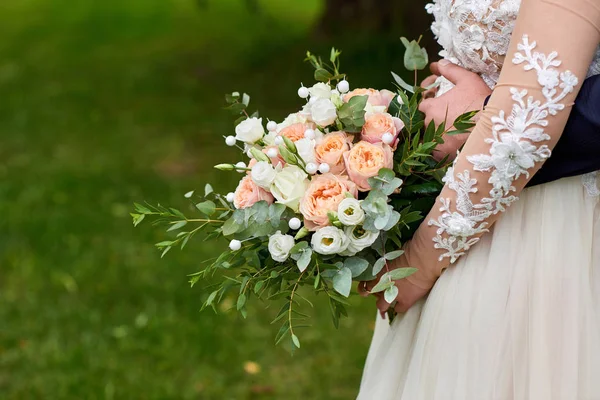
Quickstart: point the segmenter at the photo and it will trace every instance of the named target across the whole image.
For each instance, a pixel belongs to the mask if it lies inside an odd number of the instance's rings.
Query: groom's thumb
[[[450,62],[450,61],[443,59],[438,62],[432,63],[430,68],[433,73],[440,76],[443,76],[455,85],[462,81],[473,78],[474,73],[469,71],[468,70]]]

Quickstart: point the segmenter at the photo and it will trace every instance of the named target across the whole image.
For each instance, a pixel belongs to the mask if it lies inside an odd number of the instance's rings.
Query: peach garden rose
[[[369,96],[368,102],[371,106],[378,107],[382,106],[387,108],[393,99],[395,95],[394,93],[388,90],[383,90],[379,91],[371,88],[368,89],[361,88],[348,92],[345,96],[344,94],[343,101],[348,102],[353,96],[361,96],[365,95]]]
[[[325,226],[329,225],[328,211],[337,211],[339,205],[346,197],[346,193],[350,193],[355,198],[358,194],[356,185],[345,176],[341,176],[330,173],[326,173],[315,177],[311,182],[301,201],[299,210],[303,216],[306,228],[313,231]]]
[[[307,123],[303,123],[299,122],[290,125],[284,128],[280,131],[280,135],[289,138],[293,142],[297,141],[304,138],[304,133],[308,128],[313,129],[315,124]]]
[[[270,204],[274,202],[274,198],[271,194],[254,183],[250,175],[245,175],[239,183],[234,194],[234,205],[237,209],[241,209],[250,207],[256,203],[263,200],[268,202]]]
[[[398,143],[398,135],[404,127],[404,123],[399,118],[393,117],[387,113],[374,113],[367,117],[363,126],[361,134],[361,139],[372,143],[380,143],[384,142],[383,137],[387,132],[392,136],[392,141],[389,143],[394,151]]]
[[[334,174],[342,174],[345,170],[345,166],[343,157],[343,153],[349,150],[352,139],[352,137],[341,131],[328,133],[324,136],[322,141],[315,147],[316,158],[318,163],[327,163],[330,167],[330,172]]]
[[[371,189],[367,179],[376,176],[381,168],[393,168],[393,152],[390,146],[381,143],[373,144],[366,141],[361,141],[354,145],[351,150],[344,153],[346,171],[349,177],[357,186],[359,191],[367,191]]]

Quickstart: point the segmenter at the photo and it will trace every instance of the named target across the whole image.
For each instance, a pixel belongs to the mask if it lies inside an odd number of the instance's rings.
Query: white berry
[[[295,217],[289,220],[289,225],[290,229],[295,230],[299,229],[301,226],[301,220]]]
[[[242,170],[246,168],[246,164],[243,162],[239,162],[234,165],[238,168],[241,168],[237,171],[239,172],[244,171]]]
[[[273,158],[277,157],[278,153],[278,152],[277,148],[270,148],[267,152],[267,156],[271,158]]]
[[[329,172],[330,170],[330,166],[328,164],[324,163],[321,163],[318,168],[319,172],[323,173],[324,174]]]
[[[277,136],[276,138],[275,136],[274,142],[276,145],[280,145],[283,144],[284,141],[282,137],[281,136]]]
[[[299,97],[304,99],[308,97],[309,95],[309,89],[303,86],[298,89],[298,95]]]
[[[399,104],[403,104],[403,101],[401,96],[399,94],[396,99]]]
[[[277,128],[277,123],[274,121],[269,121],[267,124],[267,130],[270,131],[275,131]]]
[[[394,137],[391,133],[387,132],[382,135],[382,142],[389,145],[394,141]]]
[[[338,89],[340,93],[347,93],[349,90],[349,85],[348,81],[344,80],[343,80],[338,83],[337,88]]]
[[[226,196],[226,200],[231,203],[233,203],[235,196],[236,195],[232,192],[229,192]]]
[[[311,140],[315,138],[315,131],[312,129],[306,129],[304,133],[304,137]]]
[[[236,239],[230,241],[229,248],[233,251],[235,251],[240,250],[241,246],[241,242],[238,240],[234,240]]]
[[[308,163],[305,168],[307,173],[311,174],[315,174],[317,171],[318,170],[318,166],[314,163]]]
[[[232,147],[230,146],[235,146],[236,142],[236,138],[233,136],[227,136],[225,139],[226,145]]]

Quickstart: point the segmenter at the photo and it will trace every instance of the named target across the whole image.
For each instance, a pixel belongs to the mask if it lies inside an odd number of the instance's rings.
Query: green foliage
[[[345,131],[350,133],[360,132],[365,122],[364,115],[365,117],[365,107],[368,100],[368,96],[353,96],[348,102],[343,104],[338,110],[338,117],[340,121],[344,126]]]

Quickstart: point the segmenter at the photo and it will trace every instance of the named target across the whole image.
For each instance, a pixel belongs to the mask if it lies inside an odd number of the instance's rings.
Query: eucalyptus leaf
[[[378,293],[388,289],[389,287],[394,286],[394,282],[390,280],[387,276],[387,274],[383,275],[379,282],[372,288],[370,292],[373,293]]]
[[[348,268],[352,273],[352,278],[355,278],[363,273],[369,266],[369,262],[363,258],[357,257],[348,257],[344,262],[344,267]]]
[[[303,251],[301,255],[297,261],[297,265],[300,271],[300,272],[304,272],[310,263],[312,255],[312,250],[309,248]]]
[[[414,87],[403,80],[400,76],[393,72],[391,72],[392,75],[396,83],[403,89],[411,93],[414,93],[415,91]]]
[[[205,185],[204,194],[205,197],[209,195],[214,191],[212,186],[208,183]]]
[[[401,268],[395,269],[387,273],[388,276],[393,280],[397,280],[405,278],[419,271],[415,268],[411,268],[407,267],[408,268]]]
[[[386,302],[390,304],[394,302],[395,301],[399,291],[397,286],[393,285],[386,289],[384,293],[384,298]]]
[[[373,269],[373,275],[375,276],[379,274],[384,267],[386,263],[386,259],[382,257],[383,258],[379,258],[375,263]]]
[[[334,290],[343,296],[348,297],[350,293],[352,284],[352,271],[348,268],[345,267],[340,270],[337,273],[333,278],[333,286]]]
[[[216,207],[215,203],[209,200],[206,200],[206,201],[196,204],[196,207],[199,211],[207,216],[210,216],[214,214]]]
[[[389,261],[393,260],[401,256],[405,252],[402,250],[397,250],[385,254],[385,259]]]

